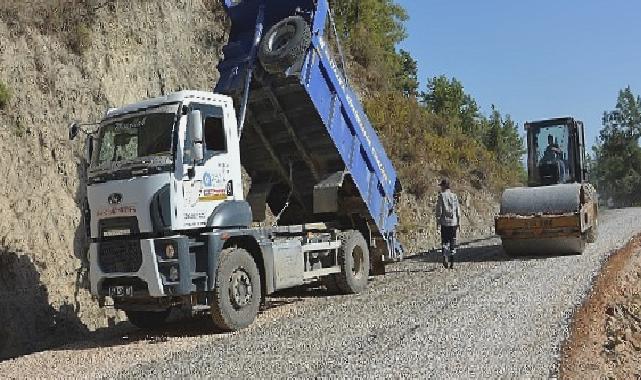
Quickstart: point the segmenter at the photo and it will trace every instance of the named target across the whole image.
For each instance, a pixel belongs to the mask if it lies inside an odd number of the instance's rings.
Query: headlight
[[[169,243],[165,248],[165,257],[168,259],[174,259],[176,254],[176,252],[173,244]]]

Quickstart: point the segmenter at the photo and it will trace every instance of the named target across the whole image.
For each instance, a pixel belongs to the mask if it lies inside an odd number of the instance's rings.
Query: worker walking
[[[457,195],[450,190],[450,183],[448,179],[444,177],[439,184],[441,190],[438,196],[436,211],[437,222],[441,230],[441,236],[443,260],[443,264],[445,268],[452,269],[455,255],[457,250],[456,242],[457,236],[457,231],[460,225],[461,212]]]

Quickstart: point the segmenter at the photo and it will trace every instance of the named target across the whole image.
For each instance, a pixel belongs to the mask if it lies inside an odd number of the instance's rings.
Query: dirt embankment
[[[0,296],[0,359],[40,349],[110,325],[122,318],[118,314],[101,311],[87,290],[86,245],[79,206],[84,196],[82,180],[82,142],[72,144],[67,141],[67,124],[73,120],[91,121],[99,119],[107,108],[185,88],[208,90],[217,78],[216,66],[225,38],[224,13],[218,2],[204,0],[99,2],[104,6],[87,10],[82,8],[94,2],[53,0],[44,2],[1,2],[0,7],[0,79],[12,92],[11,100],[0,112]],[[81,12],[92,12],[91,17],[69,17]]]
[[[564,346],[561,367],[561,377],[569,379],[580,378],[609,378],[614,379],[641,378],[641,236],[638,236],[628,245],[611,256],[596,281],[591,295],[575,316],[572,326],[570,337]]]

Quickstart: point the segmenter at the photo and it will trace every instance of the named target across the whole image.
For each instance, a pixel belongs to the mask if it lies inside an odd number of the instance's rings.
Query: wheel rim
[[[253,288],[249,274],[242,268],[238,268],[231,274],[229,292],[231,303],[236,309],[240,309],[249,305],[252,302]]]
[[[291,41],[294,36],[296,31],[296,27],[292,25],[286,25],[280,30],[272,35],[269,41],[269,47],[272,52],[278,52],[282,50]]]
[[[364,256],[363,250],[359,246],[355,246],[352,252],[353,263],[352,272],[352,273],[355,278],[360,278],[362,275]]]

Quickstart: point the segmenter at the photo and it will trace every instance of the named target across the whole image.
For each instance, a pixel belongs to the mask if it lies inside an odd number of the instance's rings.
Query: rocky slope
[[[90,331],[110,326],[122,319],[122,315],[99,309],[87,290],[86,244],[79,205],[84,196],[81,178],[83,173],[82,144],[67,142],[67,124],[73,120],[89,121],[99,119],[106,108],[182,89],[210,89],[217,77],[216,66],[225,40],[226,20],[218,2],[210,0],[92,1],[54,0],[39,5],[23,2],[0,4],[0,79],[13,93],[11,100],[0,112],[0,267],[0,360],[75,339]],[[418,200],[406,195],[401,206],[406,220],[405,242],[411,252],[433,247],[436,235],[432,212],[433,198]],[[468,223],[467,236],[482,235],[489,232],[494,205],[493,194],[471,193],[463,196]]]
[[[208,90],[217,77],[215,68],[224,39],[224,18],[222,10],[212,2],[186,1],[148,1],[115,2],[94,11],[95,16],[82,31],[48,31],[36,22],[15,19],[11,4],[0,5],[0,79],[14,94],[8,105],[0,113],[0,251],[0,359],[43,347],[55,340],[107,326],[117,315],[99,310],[88,292],[85,259],[86,251],[79,202],[83,197],[81,143],[70,144],[67,140],[67,124],[73,120],[98,120],[106,108],[184,88]],[[86,47],[71,44],[69,33],[82,33],[73,39],[83,38]],[[50,7],[51,17],[56,17],[55,0]],[[27,9],[17,9],[18,14],[28,14]]]

